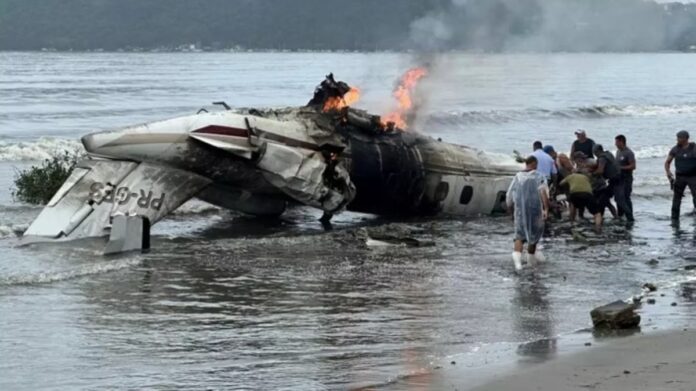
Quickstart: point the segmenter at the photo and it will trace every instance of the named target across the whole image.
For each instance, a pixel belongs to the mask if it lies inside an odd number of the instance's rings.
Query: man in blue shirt
[[[539,141],[534,141],[533,148],[534,152],[531,154],[537,159],[537,172],[541,173],[544,177],[547,183],[551,183],[557,174],[558,172],[553,158],[545,152],[543,150],[543,144]]]

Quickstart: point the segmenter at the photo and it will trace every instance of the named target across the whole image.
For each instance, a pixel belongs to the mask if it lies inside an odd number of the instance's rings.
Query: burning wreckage
[[[394,92],[401,108],[383,118],[349,106],[359,97],[359,91],[329,76],[317,87],[313,98],[305,107],[267,110],[251,109],[210,112],[202,110],[197,114],[117,130],[94,133],[84,136],[82,142],[89,157],[80,163],[24,234],[23,243],[72,240],[80,238],[110,236],[104,254],[149,247],[149,226],[159,221],[186,201],[194,197],[222,207],[260,216],[280,216],[290,204],[303,204],[323,210],[328,217],[345,209],[381,215],[431,215],[442,213],[457,215],[487,214],[503,211],[506,189],[519,166],[502,161],[496,156],[466,147],[442,142],[416,132],[404,130],[412,104],[409,93],[422,74],[410,72]]]

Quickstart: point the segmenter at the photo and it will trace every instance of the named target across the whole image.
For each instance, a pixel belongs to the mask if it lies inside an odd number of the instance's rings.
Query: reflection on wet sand
[[[156,386],[176,388],[223,388],[232,385],[254,384],[261,388],[345,388],[369,386],[403,378],[396,388],[429,389],[443,381],[433,366],[442,365],[450,370],[468,368],[474,375],[478,368],[512,350],[524,364],[553,358],[557,353],[555,336],[585,325],[589,317],[573,309],[590,307],[597,301],[613,300],[645,282],[642,270],[624,256],[629,251],[641,252],[632,233],[612,228],[604,234],[613,239],[602,246],[573,241],[570,229],[549,237],[545,247],[550,260],[536,269],[515,275],[508,258],[510,231],[508,218],[462,221],[403,222],[421,239],[435,242],[436,246],[419,248],[396,246],[369,248],[356,230],[375,221],[356,220],[352,229],[340,227],[326,234],[317,222],[307,223],[300,219],[270,224],[233,218],[233,223],[222,221],[190,238],[171,240],[159,236],[158,250],[145,255],[137,266],[72,282],[74,299],[80,303],[76,322],[86,337],[78,353],[106,369],[91,369],[89,377],[104,377],[104,385],[122,384],[120,379],[135,371]],[[663,272],[659,269],[644,267],[651,277]],[[446,356],[463,354],[454,366]]]
[[[523,340],[527,340],[531,337],[540,335],[544,337],[531,342],[523,343],[517,348],[517,352],[522,358],[521,362],[543,362],[554,357],[557,349],[553,326],[553,318],[552,309],[548,299],[549,290],[544,284],[538,272],[533,272],[521,277],[517,282],[515,288],[515,295],[512,301],[512,323],[515,333]]]
[[[185,356],[189,362],[208,362],[206,369],[211,380],[220,380],[232,373],[237,373],[239,383],[250,384],[265,374],[269,387],[273,389],[273,368],[284,367],[285,375],[292,374],[298,384],[320,384],[322,379],[333,378],[337,385],[373,384],[384,377],[385,371],[400,373],[418,370],[426,366],[432,341],[432,318],[422,310],[432,308],[440,296],[432,292],[431,271],[420,269],[425,263],[417,257],[411,260],[403,257],[403,249],[381,253],[373,253],[368,248],[304,236],[300,237],[243,239],[231,242],[217,241],[205,245],[204,254],[200,254],[201,244],[186,243],[170,244],[168,253],[151,254],[138,268],[114,276],[80,284],[91,309],[83,314],[82,324],[90,330],[91,346],[110,351],[105,356],[116,357],[129,350],[141,357],[158,357],[162,364]],[[382,268],[395,275],[379,273]],[[427,256],[427,250],[419,250],[420,255]]]

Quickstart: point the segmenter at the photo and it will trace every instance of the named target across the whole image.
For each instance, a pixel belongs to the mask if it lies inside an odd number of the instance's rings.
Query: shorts
[[[593,194],[589,193],[571,193],[569,196],[569,201],[575,208],[580,209],[586,209],[593,215],[601,212],[600,208]]]

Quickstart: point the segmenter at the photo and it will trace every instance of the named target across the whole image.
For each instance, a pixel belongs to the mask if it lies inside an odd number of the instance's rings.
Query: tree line
[[[66,50],[171,49],[190,44],[213,50],[232,48],[264,50],[426,50],[535,51],[648,51],[696,49],[696,5],[679,3],[663,4],[640,0],[472,0],[466,2],[454,0],[68,0],[55,1],[35,0],[0,0],[0,50],[36,50],[47,49]]]

